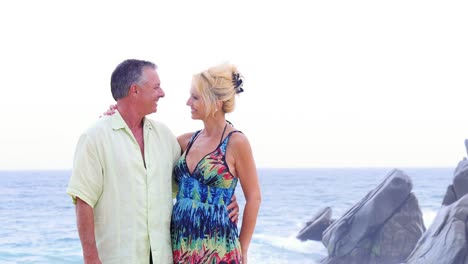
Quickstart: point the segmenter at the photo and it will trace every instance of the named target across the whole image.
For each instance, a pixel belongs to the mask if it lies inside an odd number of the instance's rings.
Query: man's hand
[[[78,232],[81,242],[83,250],[83,259],[85,264],[102,264],[99,257],[98,251],[96,245],[94,229],[94,212],[92,207],[78,197],[76,197],[76,204],[77,226]]]
[[[231,199],[231,202],[227,207],[228,212],[230,212],[229,215],[229,217],[233,223],[237,224],[239,219],[239,207],[237,202],[236,197],[234,194]]]

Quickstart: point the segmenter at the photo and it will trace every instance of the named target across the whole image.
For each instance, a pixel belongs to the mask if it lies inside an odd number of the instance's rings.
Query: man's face
[[[165,94],[160,85],[160,79],[155,69],[149,68],[145,68],[143,71],[142,78],[140,82],[137,86],[139,98],[139,103],[138,107],[142,109],[145,114],[155,113],[157,110],[157,103],[159,99],[165,95]]]

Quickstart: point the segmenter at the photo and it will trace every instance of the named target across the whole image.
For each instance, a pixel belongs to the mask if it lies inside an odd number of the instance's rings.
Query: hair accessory
[[[232,80],[235,90],[237,94],[242,92],[245,90],[242,88],[243,84],[243,79],[238,72],[236,73],[233,72],[232,75]]]

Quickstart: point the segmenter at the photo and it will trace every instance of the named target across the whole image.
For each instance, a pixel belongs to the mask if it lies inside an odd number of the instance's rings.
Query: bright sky
[[[468,132],[468,1],[285,1],[127,1],[27,1],[1,1],[0,6],[0,76],[2,95],[0,110],[2,125],[0,140],[0,169],[71,169],[75,145],[80,134],[98,118],[113,102],[110,91],[110,74],[117,64],[128,57],[150,60],[159,65],[159,73],[167,96],[159,102],[159,111],[150,117],[165,123],[177,134],[200,129],[203,123],[190,120],[190,110],[185,104],[192,74],[219,63],[229,61],[237,65],[245,78],[245,91],[239,98],[236,111],[227,117],[249,137],[258,167],[454,167],[466,154],[464,142]]]

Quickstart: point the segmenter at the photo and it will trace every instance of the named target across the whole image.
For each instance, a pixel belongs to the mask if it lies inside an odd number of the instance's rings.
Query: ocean
[[[262,202],[254,235],[249,250],[249,263],[289,264],[293,263],[314,264],[326,257],[326,250],[321,242],[311,241],[302,242],[294,238],[303,226],[317,211],[326,206],[332,207],[333,219],[338,218],[380,183],[393,168],[356,168],[350,169],[338,168],[318,169],[258,169],[262,194]],[[77,233],[74,206],[65,191],[71,171],[0,171],[0,264],[27,263],[49,264],[60,263],[83,263],[80,240]],[[426,226],[430,225],[441,205],[447,186],[452,183],[454,168],[403,168],[413,181],[413,191],[418,199]],[[236,193],[239,203],[242,209],[244,201],[239,184]]]

